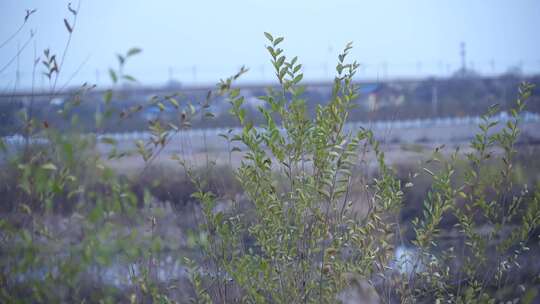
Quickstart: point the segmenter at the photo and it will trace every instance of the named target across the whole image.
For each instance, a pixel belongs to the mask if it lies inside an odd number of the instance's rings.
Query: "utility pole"
[[[364,76],[368,75],[367,74],[367,64],[362,64],[360,67],[360,73]]]
[[[173,79],[174,71],[173,67],[169,67],[168,70],[168,82],[171,83],[172,83]]]
[[[197,67],[195,64],[192,68],[192,71],[193,83],[196,83],[197,79]]]
[[[490,62],[491,71],[494,76],[495,74],[495,60],[493,59],[491,59]]]
[[[460,45],[461,66],[461,72],[462,76],[465,76],[466,70],[466,46],[465,42],[461,42]]]
[[[388,65],[386,61],[384,61],[382,62],[383,78],[385,81],[388,80]]]
[[[432,87],[432,112],[434,117],[438,117],[438,90],[435,81]]]
[[[323,79],[332,79],[332,76],[330,72],[328,67],[329,65],[329,60],[332,54],[333,50],[333,48],[331,44],[329,44],[327,50],[324,67],[324,72],[325,74]]]
[[[417,76],[420,76],[422,72],[422,62],[420,61],[419,60],[416,64],[416,68]]]

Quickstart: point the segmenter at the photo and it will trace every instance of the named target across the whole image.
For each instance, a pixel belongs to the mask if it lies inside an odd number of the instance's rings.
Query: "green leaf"
[[[68,23],[67,19],[64,18],[64,24],[69,33],[72,33],[73,31],[73,30],[70,24]]]
[[[284,39],[283,37],[280,37],[276,38],[273,42],[274,46],[276,46],[284,40]]]
[[[265,37],[271,42],[273,42],[274,39],[273,39],[272,35],[267,32],[264,32]]]
[[[293,83],[296,84],[300,82],[303,78],[303,74],[300,74],[298,75],[293,79]]]
[[[129,49],[126,55],[126,57],[128,57],[133,56],[142,52],[142,49],[136,47]]]
[[[111,145],[116,145],[117,143],[118,142],[114,139],[109,137],[103,137],[101,140],[103,143]]]
[[[2,138],[0,138],[0,151],[5,152],[7,151],[7,146]]]
[[[165,111],[165,107],[163,103],[159,102],[158,101],[157,105],[159,108],[161,112]]]
[[[128,75],[123,75],[122,78],[128,81],[133,82],[137,82],[136,78],[132,77],[134,76]]]
[[[171,97],[166,99],[177,109],[179,108],[179,104],[177,100],[174,98]]]
[[[57,167],[52,163],[49,163],[42,165],[41,168],[47,170],[56,171],[57,169]]]
[[[104,102],[107,104],[111,102],[112,98],[112,90],[107,90],[104,94]]]
[[[68,162],[71,162],[73,159],[73,153],[74,155],[73,149],[73,145],[71,142],[67,142],[62,145],[62,146],[65,157]]]
[[[268,45],[267,49],[271,56],[274,57],[276,56],[276,54],[273,48],[269,46]]]
[[[120,65],[123,65],[125,61],[125,59],[122,55],[118,54],[117,53],[117,58]]]
[[[118,79],[116,72],[112,69],[109,69],[109,75],[111,79],[114,82],[112,83],[116,83]]]
[[[277,67],[281,67],[281,66],[284,62],[286,58],[284,57],[286,56],[280,56],[277,61],[276,64]]]
[[[22,203],[20,207],[21,207],[22,210],[26,213],[30,215],[31,213],[32,215],[32,211],[30,207],[26,204]]]
[[[28,230],[24,229],[22,232],[22,238],[26,243],[30,244],[32,242],[32,238],[30,232],[29,234]]]

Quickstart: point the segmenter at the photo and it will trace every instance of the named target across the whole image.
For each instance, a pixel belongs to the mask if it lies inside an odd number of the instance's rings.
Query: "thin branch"
[[[65,61],[65,58],[69,49],[71,42],[73,34],[73,30],[75,29],[77,21],[78,14],[80,7],[81,1],[79,0],[77,6],[76,13],[72,12],[74,16],[73,18],[73,22],[69,31],[69,33],[67,41],[62,54],[61,60],[59,64],[58,71],[55,76],[56,76],[51,90],[54,95],[57,82],[59,77],[59,73],[63,70],[63,66]],[[72,10],[68,5],[68,9]],[[65,18],[63,22],[67,22]]]
[[[91,56],[89,54],[85,59],[71,75],[64,85],[57,91],[59,93],[65,90],[66,88],[86,64],[89,60]]]
[[[31,15],[37,11],[36,9],[31,9],[33,10],[26,10],[26,15],[23,22],[12,35],[9,36],[4,42],[0,43],[0,49],[4,47],[6,45],[18,35],[27,23],[28,19]]]
[[[1,74],[16,60],[28,45],[31,42],[35,35],[35,31],[31,31],[31,35],[23,45],[22,48],[18,48],[18,49],[17,53],[1,68],[0,69],[0,74]]]
[[[31,94],[31,98],[28,111],[28,122],[29,124],[26,129],[25,136],[25,143],[24,154],[25,160],[27,156],[29,151],[29,140],[32,134],[31,133],[31,126],[33,119],[34,100],[35,100],[34,96],[35,82],[36,68],[39,62],[39,57],[37,54],[37,48],[35,40],[34,43],[34,53],[33,62],[32,75]]]
[[[7,44],[20,33],[21,30],[23,29],[26,22],[23,22],[15,32],[3,42],[0,44],[0,48],[4,47]]]

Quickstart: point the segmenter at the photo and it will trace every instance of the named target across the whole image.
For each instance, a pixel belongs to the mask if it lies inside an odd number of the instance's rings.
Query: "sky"
[[[352,41],[355,47],[349,56],[361,64],[359,78],[379,79],[407,77],[447,76],[460,67],[460,43],[465,42],[467,66],[483,74],[498,74],[518,65],[526,73],[540,73],[540,1],[534,0],[400,0],[356,1],[336,0],[332,1],[250,0],[145,1],[141,0],[82,0],[73,33],[61,71],[58,86],[65,87],[87,82],[105,86],[110,84],[106,69],[116,66],[116,53],[124,53],[132,47],[140,47],[144,51],[127,63],[125,70],[143,84],[160,85],[172,80],[187,84],[211,84],[234,73],[243,64],[250,69],[243,82],[271,82],[273,78],[269,55],[265,49],[266,42],[263,32],[285,37],[282,47],[288,57],[297,56],[304,65],[305,79],[316,81],[332,79],[337,55],[347,42]],[[0,49],[0,92],[15,89],[26,89],[32,86],[32,58],[42,55],[45,48],[61,57],[69,35],[62,19],[72,20],[65,0],[0,0],[0,46],[23,24],[26,9],[37,9],[17,35]],[[48,88],[48,82],[42,75],[43,68],[38,64],[34,79],[34,88]],[[74,0],[71,7],[77,7],[80,3]],[[30,39],[30,31],[36,32]]]

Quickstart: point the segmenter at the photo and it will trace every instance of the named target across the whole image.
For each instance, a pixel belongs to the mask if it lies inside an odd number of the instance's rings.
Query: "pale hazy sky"
[[[522,65],[525,72],[540,72],[540,0],[481,0],[340,1],[242,0],[150,1],[134,0],[124,1],[82,0],[78,20],[60,81],[61,86],[80,68],[71,83],[94,82],[107,83],[106,69],[115,64],[115,54],[135,46],[143,48],[143,53],[128,64],[127,70],[145,84],[166,83],[172,70],[172,77],[186,83],[212,83],[235,72],[242,63],[252,69],[245,81],[268,81],[272,79],[269,58],[265,49],[264,30],[286,38],[283,46],[289,56],[297,55],[305,65],[306,79],[319,80],[330,76],[339,50],[349,41],[354,41],[353,58],[365,65],[359,77],[386,77],[432,75],[444,75],[460,66],[459,45],[463,40],[467,47],[467,62],[482,73],[503,72],[510,66]],[[35,0],[0,0],[0,45],[22,24],[26,7],[37,9],[19,35],[0,50],[0,70],[13,57],[28,38],[30,30],[36,30],[35,46],[39,55],[48,46],[54,53],[61,53],[68,36],[62,20],[68,15],[67,1]],[[33,40],[19,57],[20,87],[28,86],[31,80],[34,45]],[[14,61],[0,76],[0,91],[14,87],[17,63]],[[37,75],[36,86],[40,87],[42,77]],[[75,8],[78,1],[72,1]]]

